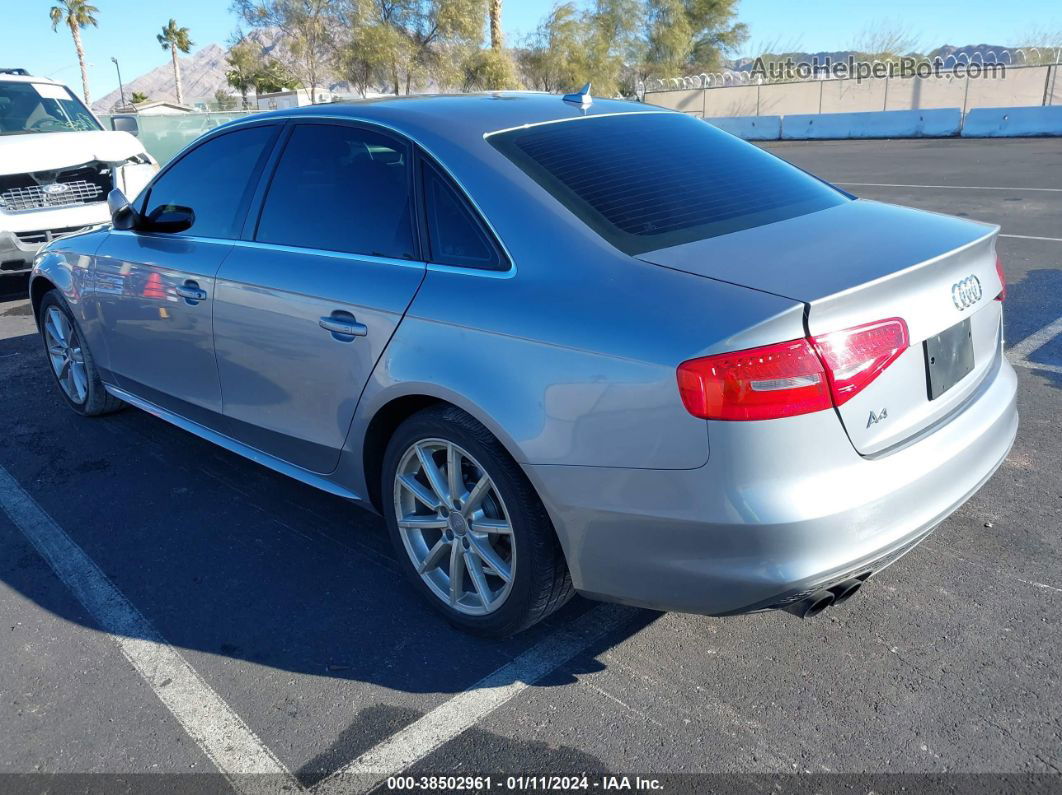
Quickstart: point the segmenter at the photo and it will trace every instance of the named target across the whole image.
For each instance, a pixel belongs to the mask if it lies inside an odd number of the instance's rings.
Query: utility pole
[[[110,60],[115,64],[118,77],[119,81],[119,86],[120,90],[121,100],[123,108],[126,106],[126,102],[124,92],[124,87],[122,84],[122,80],[119,66],[118,61],[113,55]]]

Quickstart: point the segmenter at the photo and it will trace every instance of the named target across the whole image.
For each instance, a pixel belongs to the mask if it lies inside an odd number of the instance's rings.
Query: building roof
[[[128,103],[115,109],[115,112],[126,113],[142,112],[160,107],[164,107],[185,112],[195,112],[196,108],[186,105],[180,104],[166,100],[151,100],[141,103]]]

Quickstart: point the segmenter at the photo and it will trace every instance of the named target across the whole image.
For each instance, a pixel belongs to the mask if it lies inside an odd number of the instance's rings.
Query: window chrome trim
[[[319,119],[352,122],[382,128],[420,147],[446,174],[460,189],[462,193],[488,228],[508,260],[510,269],[503,271],[493,271],[444,265],[437,263],[426,263],[428,270],[444,271],[490,278],[511,278],[516,275],[517,267],[516,262],[505,242],[464,183],[457,178],[443,161],[434,152],[415,136],[389,123],[352,114],[298,113],[286,112],[275,116],[269,115],[265,118],[253,116],[233,121],[215,128],[215,130],[230,130],[235,127],[271,119],[287,121],[297,123],[301,120],[312,120]],[[318,251],[314,249],[300,249],[298,251]],[[409,261],[393,260],[407,265]],[[373,258],[382,261],[390,261],[383,258]],[[627,115],[625,114],[599,114],[602,115]],[[651,113],[669,111],[645,111]]]
[[[374,264],[391,265],[416,268],[423,271],[428,263],[421,260],[410,260],[326,249],[280,244],[251,240],[236,240],[231,242],[237,247],[265,250],[270,250],[296,254],[307,254],[353,260]]]

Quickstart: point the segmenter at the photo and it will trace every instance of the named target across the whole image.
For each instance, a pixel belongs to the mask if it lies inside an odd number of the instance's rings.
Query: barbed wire
[[[823,80],[843,79],[820,67],[816,70],[814,62],[803,61],[812,67],[809,73],[802,75],[798,74],[775,78],[754,73],[749,69],[725,69],[718,71],[668,78],[649,78],[637,84],[638,95],[642,95],[647,91],[694,89],[789,82],[803,82]],[[942,78],[952,78],[954,70],[976,64],[983,66],[998,65],[1021,67],[1062,64],[1062,47],[1045,47],[1004,48],[1000,50],[976,51],[971,55],[967,52],[917,59],[914,64],[930,64],[935,70],[943,72]],[[899,63],[901,56],[884,59],[876,58],[868,60],[872,64]],[[765,63],[782,61],[784,56],[765,56]]]

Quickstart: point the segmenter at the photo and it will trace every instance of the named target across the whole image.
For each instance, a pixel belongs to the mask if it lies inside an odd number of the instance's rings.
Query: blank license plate
[[[930,400],[935,400],[971,372],[974,366],[974,353],[972,339],[971,320],[968,318],[937,335],[928,339],[924,343],[928,396]]]

